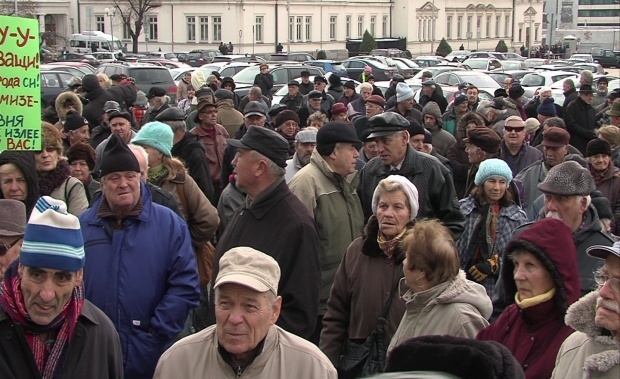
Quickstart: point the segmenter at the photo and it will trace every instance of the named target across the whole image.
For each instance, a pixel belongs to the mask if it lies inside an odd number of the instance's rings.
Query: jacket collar
[[[413,175],[422,173],[422,170],[420,162],[420,153],[415,150],[410,144],[408,144],[406,154],[401,166],[400,171],[400,175],[405,176],[409,175]],[[384,165],[382,164],[379,169],[379,174],[390,175],[390,165]]]
[[[136,219],[147,223],[151,219],[152,205],[152,196],[150,191],[141,179],[140,183],[141,189],[141,196],[143,207],[143,209],[137,217],[129,217],[129,219]],[[101,225],[105,222],[98,216],[98,210],[105,196],[99,196],[87,211],[83,212],[80,216],[80,219],[89,224]]]
[[[311,156],[311,163],[309,164],[314,164],[321,172],[324,176],[334,184],[338,186],[343,180],[350,184],[356,178],[357,174],[356,172],[347,176],[345,179],[341,174],[334,172],[325,159],[319,154],[317,150],[314,150]]]
[[[274,207],[281,202],[283,198],[287,196],[291,193],[283,177],[271,187],[267,189],[248,205],[247,201],[243,206],[243,208],[252,213],[257,219],[261,219]]]

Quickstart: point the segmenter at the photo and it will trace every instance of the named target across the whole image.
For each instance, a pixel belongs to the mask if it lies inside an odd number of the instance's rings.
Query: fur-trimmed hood
[[[565,319],[566,324],[577,331],[585,334],[589,337],[596,343],[606,346],[617,347],[599,353],[588,356],[585,361],[585,368],[589,371],[606,372],[616,365],[620,365],[620,342],[616,341],[610,336],[608,331],[597,326],[594,321],[596,313],[596,303],[599,296],[597,291],[593,291],[580,299],[569,307]]]
[[[64,121],[66,116],[67,111],[63,106],[66,101],[71,101],[74,105],[77,112],[82,116],[83,106],[82,102],[78,96],[78,95],[71,91],[67,91],[60,94],[56,99],[55,104],[55,108],[58,116],[60,120]]]

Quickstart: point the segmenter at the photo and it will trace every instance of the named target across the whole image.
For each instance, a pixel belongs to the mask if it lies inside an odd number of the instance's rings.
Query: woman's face
[[[163,154],[158,150],[152,147],[144,145],[142,145],[148,154],[148,158],[149,168],[150,169],[157,167],[162,164],[163,160]]]
[[[379,224],[379,228],[381,232],[387,239],[391,239],[395,237],[404,230],[410,219],[411,214],[407,196],[405,194],[402,190],[396,190],[398,191],[385,192],[381,195],[378,202],[376,214]]]
[[[318,129],[320,129],[324,124],[324,122],[320,120],[312,120],[309,126],[314,127]]]
[[[58,162],[59,156],[58,150],[54,147],[50,146],[47,146],[40,152],[35,153],[35,158],[36,168],[39,173],[44,172],[48,172],[53,171],[56,167]]]
[[[27,182],[24,176],[21,171],[17,170],[10,173],[0,175],[0,187],[3,195],[5,199],[11,199],[21,201],[25,201],[27,197],[28,191],[28,187]]]
[[[297,131],[298,125],[294,120],[286,120],[281,126],[280,124],[280,129],[284,135],[288,136],[286,137],[294,137]]]
[[[551,290],[554,286],[553,281],[550,274],[537,257],[524,250],[514,252],[512,260],[514,265],[513,275],[517,287],[519,299],[522,301],[545,293]]]
[[[339,113],[333,116],[334,121],[341,121],[345,122],[348,121],[347,117],[347,113],[345,112],[341,113]]]
[[[507,182],[505,178],[501,177],[492,177],[483,182],[483,188],[484,194],[489,203],[495,203],[499,201],[504,195],[506,191],[507,187]]]

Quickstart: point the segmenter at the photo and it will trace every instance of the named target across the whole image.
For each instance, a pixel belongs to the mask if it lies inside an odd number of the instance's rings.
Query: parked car
[[[400,61],[406,64],[408,67],[416,69],[421,67],[418,65],[412,60],[408,58],[394,57],[390,57],[395,61]]]
[[[81,62],[50,62],[45,65],[54,66],[60,66],[67,67],[65,66],[75,67],[83,71],[87,74],[91,74],[95,73],[96,69],[94,67],[87,63]]]
[[[506,58],[504,54],[499,52],[494,52],[476,51],[478,52],[473,52],[469,54],[468,59],[477,58],[491,58],[501,60],[505,60]]]
[[[57,57],[57,62],[78,62],[87,63],[95,67],[99,66],[100,62],[92,55],[88,55],[72,53],[64,53]]]
[[[44,64],[39,66],[42,71],[56,71],[65,72],[70,74],[76,77],[81,79],[83,76],[87,74],[88,73],[84,71],[77,67],[65,65],[60,65]]]
[[[311,60],[314,60],[314,58],[311,54],[302,52],[293,52],[289,53],[283,53],[271,54],[267,60],[271,62],[284,61],[288,61],[303,62]]]
[[[472,70],[485,71],[490,71],[496,69],[502,68],[502,63],[496,58],[469,58],[464,61],[463,64],[468,65]]]
[[[56,57],[54,53],[50,50],[44,47],[40,47],[40,59],[42,63],[47,63],[53,61]]]
[[[370,53],[370,55],[377,56],[393,57],[408,58],[407,54],[403,51],[398,49],[393,48],[389,48],[387,49],[373,49]]]
[[[584,61],[589,63],[593,63],[594,61],[592,54],[584,54],[579,53],[575,54],[572,54],[570,58],[568,59],[579,59],[584,60]]]
[[[117,58],[114,53],[110,52],[97,52],[89,54],[91,55],[97,59],[100,63],[106,63],[113,62],[117,60]]]
[[[442,61],[442,59],[435,57],[425,57],[421,56],[413,59],[411,60],[415,63],[420,67],[430,67],[439,65]]]
[[[236,62],[213,62],[209,64],[201,66],[197,70],[201,71],[207,76],[211,74],[211,72],[216,71],[220,74],[221,77],[233,77],[237,73],[248,67],[255,65],[255,63],[240,62],[234,61]]]
[[[505,70],[501,69],[499,70],[494,70],[487,73],[490,76],[495,80],[502,86],[503,86],[506,78],[510,77],[514,81],[518,81],[520,82],[523,77],[528,74],[533,72],[529,70]]]
[[[518,53],[510,52],[505,52],[507,53],[502,53],[506,58],[508,60],[518,60],[522,61],[527,59]]]
[[[149,63],[155,65],[161,66],[169,69],[185,67],[192,67],[188,65],[187,64],[176,61],[171,61],[166,59],[154,58],[145,58],[143,59],[138,59],[137,62],[140,63]]]
[[[301,77],[301,71],[309,71],[311,76],[315,76],[320,75],[324,77],[325,73],[322,68],[303,64],[289,63],[284,63],[280,64],[276,63],[269,63],[269,72],[273,75],[274,81],[274,85],[271,91],[272,94],[278,91],[281,87],[285,86],[291,80]],[[235,92],[241,97],[246,96],[253,84],[256,76],[260,71],[259,65],[252,65],[240,71],[232,77],[235,82],[236,86]]]
[[[188,52],[175,52],[175,54],[179,62],[181,62],[185,63],[189,54]]]
[[[436,66],[424,68],[419,72],[411,79],[406,79],[406,83],[410,85],[417,85],[421,86],[422,79],[422,75],[423,75],[425,71],[430,72],[432,75],[434,77],[441,73],[445,72],[458,71],[463,71],[467,70],[463,67],[459,67],[447,65],[438,65]]]
[[[60,93],[64,92],[70,81],[75,77],[67,72],[59,71],[48,71],[42,69],[40,73],[41,77],[41,99],[42,103],[40,107],[44,108],[51,104]]]
[[[124,54],[122,58],[120,60],[127,62],[136,62],[137,60],[146,58],[146,55],[142,54],[126,53],[128,54]]]
[[[147,59],[148,58],[156,58],[169,60],[178,62],[178,59],[175,53],[169,52],[150,52],[146,54]]]
[[[205,64],[212,62],[214,57],[217,56],[222,55],[220,51],[216,50],[192,50],[187,57],[186,63],[193,67],[199,67]]]
[[[525,64],[524,60],[505,60],[501,61],[501,68],[499,68],[495,69],[495,71],[502,70],[525,70],[528,68]]]
[[[265,62],[265,59],[255,55],[247,55],[236,54],[234,55],[222,55],[214,57],[212,62],[227,62],[225,63],[234,62],[258,63]]]
[[[548,64],[548,60],[547,59],[539,58],[529,58],[524,61],[528,69],[534,69],[538,66]]]
[[[521,86],[524,88],[526,97],[532,97],[537,89],[543,86],[550,86],[554,83],[560,80],[567,78],[572,78],[578,81],[579,75],[571,72],[563,71],[544,71],[540,72],[536,72],[528,74],[523,77],[521,81]]]
[[[412,78],[415,74],[421,70],[420,68],[415,68],[415,69],[410,67],[405,63],[399,60],[393,60],[393,61],[396,65],[399,74],[401,75],[406,79]]]
[[[116,74],[120,75],[124,74],[135,79],[136,87],[145,93],[148,93],[152,87],[159,87],[165,89],[170,99],[170,104],[176,104],[177,91],[177,87],[173,80],[169,70],[164,67],[143,63],[118,63],[107,63],[103,64],[98,68],[96,73],[102,72],[109,76]]]
[[[373,59],[368,59],[350,58],[342,62],[343,65],[347,71],[348,77],[357,80],[367,66],[371,66],[373,77],[374,75],[376,81],[390,81],[393,75],[399,73],[396,68],[387,66]]]
[[[454,86],[458,87],[459,84],[464,83],[469,83],[475,85],[479,90],[483,90],[489,93],[493,94],[495,90],[501,87],[499,83],[490,76],[484,73],[476,71],[468,71],[454,71],[441,73],[434,77],[435,82],[443,86]]]
[[[602,65],[598,63],[578,63],[573,66],[584,70],[588,70],[592,72],[594,74],[603,74],[601,75],[607,74]]]
[[[445,57],[448,61],[453,61],[455,57],[459,62],[462,62],[467,59],[469,55],[471,52],[468,50],[455,50],[457,51],[453,51]]]
[[[337,74],[343,78],[347,78],[348,74],[346,68],[343,66],[341,61],[327,60],[313,60],[304,62],[305,63],[313,66],[320,67],[327,73],[333,72]]]
[[[604,67],[615,67],[620,68],[620,51],[615,51],[608,49],[592,49],[592,57],[595,62],[597,62]]]

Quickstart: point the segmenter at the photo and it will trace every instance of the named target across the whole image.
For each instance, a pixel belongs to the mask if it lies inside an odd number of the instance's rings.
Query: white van
[[[116,54],[121,53],[121,48],[122,48],[120,40],[117,38],[99,31],[83,31],[82,33],[76,34],[71,34],[69,37],[69,42],[68,53],[89,54],[94,52],[103,51],[114,52]]]

